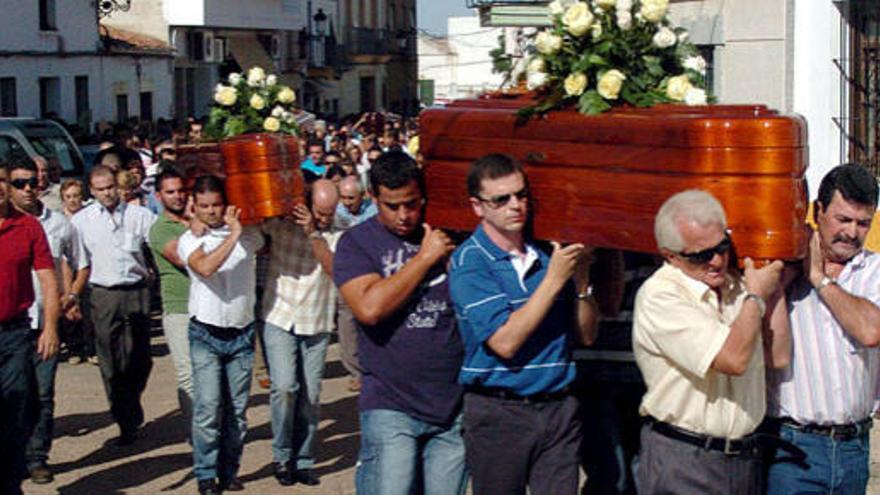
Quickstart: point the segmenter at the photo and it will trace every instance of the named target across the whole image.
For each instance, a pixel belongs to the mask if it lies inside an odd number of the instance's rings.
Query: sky
[[[475,15],[475,11],[466,7],[466,0],[417,0],[417,25],[419,29],[425,30],[433,34],[446,35],[448,17],[465,16],[470,16]]]

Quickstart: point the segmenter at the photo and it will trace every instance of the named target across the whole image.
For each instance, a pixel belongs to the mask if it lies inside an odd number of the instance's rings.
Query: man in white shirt
[[[144,415],[140,400],[147,383],[152,364],[150,352],[150,299],[149,286],[150,270],[144,253],[149,231],[156,216],[145,208],[120,201],[115,175],[111,169],[97,165],[89,174],[90,190],[96,201],[73,216],[71,220],[84,247],[85,257],[91,269],[89,277],[91,313],[95,331],[96,348],[101,372],[113,417],[120,427],[120,437],[115,441],[118,446],[128,445],[135,441],[137,430],[143,422]]]
[[[256,282],[255,275],[255,253],[263,246],[262,238],[256,229],[243,228],[239,221],[240,209],[227,205],[223,180],[213,176],[202,176],[196,180],[193,189],[195,220],[207,228],[203,235],[197,236],[189,229],[178,240],[178,257],[185,261],[191,282],[188,307],[190,316],[189,339],[193,376],[193,408],[192,437],[195,475],[200,494],[214,494],[223,491],[240,491],[245,488],[237,477],[247,428],[246,411],[253,364],[255,329],[254,307]]]
[[[794,347],[790,365],[771,374],[768,414],[773,420],[768,421],[781,438],[804,452],[806,458],[798,459],[786,452],[777,452],[769,469],[767,488],[769,494],[811,493],[864,494],[869,476],[869,463],[871,416],[880,365],[880,255],[862,248],[878,203],[878,186],[875,178],[866,168],[850,164],[836,167],[825,176],[820,184],[813,214],[818,229],[813,233],[804,273],[795,281],[788,293],[790,322]]]
[[[271,381],[270,404],[272,417],[274,474],[280,485],[287,486],[297,482],[307,485],[318,485],[320,480],[311,473],[314,462],[314,449],[319,417],[319,399],[327,349],[334,324],[337,294],[331,278],[335,246],[342,232],[332,225],[338,201],[338,192],[331,180],[319,179],[311,185],[311,209],[301,204],[294,212],[295,223],[281,219],[271,219],[264,224],[263,231],[271,237],[271,249],[263,313],[265,317],[264,337]]]
[[[763,488],[761,456],[755,433],[765,414],[765,366],[785,366],[790,356],[790,336],[782,292],[778,285],[783,265],[779,260],[757,270],[750,259],[746,259],[744,277],[729,269],[731,242],[722,205],[705,191],[691,190],[673,195],[662,205],[655,218],[655,240],[666,263],[640,287],[635,301],[633,332],[634,354],[647,386],[639,411],[647,420],[641,434],[641,450],[637,485],[643,493],[760,494]]]

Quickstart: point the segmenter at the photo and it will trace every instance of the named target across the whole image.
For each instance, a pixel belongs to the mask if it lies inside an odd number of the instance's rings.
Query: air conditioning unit
[[[221,62],[225,61],[227,57],[227,53],[226,49],[227,45],[227,42],[225,38],[215,37],[214,40],[213,54],[216,62]]]
[[[215,39],[213,33],[209,32],[204,32],[203,39],[203,61],[208,62],[215,62],[219,61],[215,52]]]
[[[272,59],[276,61],[282,59],[282,42],[280,34],[277,33],[272,35],[270,45],[269,53]]]

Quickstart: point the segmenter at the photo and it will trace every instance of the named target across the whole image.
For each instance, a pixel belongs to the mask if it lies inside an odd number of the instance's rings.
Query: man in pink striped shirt
[[[774,455],[767,479],[769,494],[813,493],[864,494],[869,475],[869,431],[880,358],[880,255],[864,249],[863,245],[878,202],[878,186],[875,178],[864,167],[848,164],[833,168],[822,180],[814,210],[817,228],[812,237],[803,275],[790,287],[788,296],[793,346],[792,360],[788,367],[771,373],[768,412],[782,439],[804,452],[806,458],[798,459],[780,450]]]

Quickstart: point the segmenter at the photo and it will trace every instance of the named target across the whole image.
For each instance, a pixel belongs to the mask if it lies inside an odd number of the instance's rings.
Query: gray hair
[[[727,219],[723,208],[720,202],[710,194],[702,190],[692,189],[675,194],[665,201],[656,214],[654,226],[656,243],[659,248],[667,249],[674,252],[680,252],[685,248],[684,241],[681,235],[679,227],[680,223],[694,222],[702,226],[720,224],[723,230],[727,228]]]

